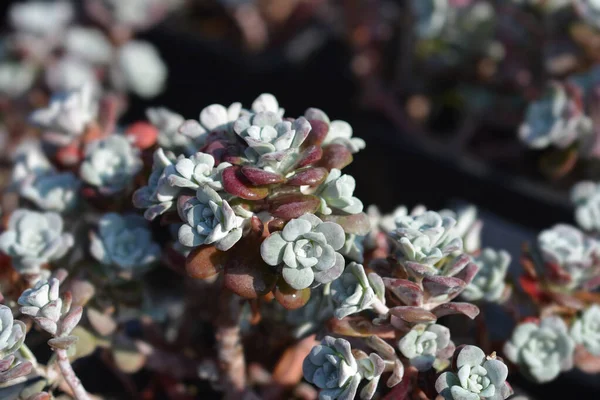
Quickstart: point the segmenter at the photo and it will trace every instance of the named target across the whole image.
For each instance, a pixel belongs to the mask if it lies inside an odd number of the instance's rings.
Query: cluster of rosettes
[[[346,265],[342,252],[347,246],[347,236],[367,234],[369,222],[360,200],[353,196],[356,181],[350,176],[342,174],[341,170],[352,161],[352,154],[364,147],[364,141],[352,137],[352,128],[345,121],[331,121],[321,109],[309,109],[299,118],[286,118],[275,97],[264,93],[254,101],[250,110],[243,109],[238,102],[228,107],[215,104],[202,110],[198,121],[188,120],[164,108],[148,110],[148,116],[158,130],[158,142],[162,147],[155,149],[152,170],[147,185],[137,190],[133,195],[134,206],[146,209],[144,216],[150,221],[162,215],[163,220],[174,221],[173,217],[180,219],[177,240],[188,251],[187,270],[193,277],[206,277],[224,269],[226,286],[238,294],[253,297],[258,293],[247,293],[244,279],[252,279],[257,292],[269,292],[275,286],[301,290],[331,282],[340,277]],[[220,251],[218,263],[207,254]],[[238,273],[240,268],[246,269],[247,274]],[[245,252],[245,247],[251,247],[253,251]]]

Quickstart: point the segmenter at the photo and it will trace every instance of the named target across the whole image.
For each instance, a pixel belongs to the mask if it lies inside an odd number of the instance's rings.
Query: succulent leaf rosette
[[[456,350],[455,358],[456,372],[452,371],[442,373],[438,378],[435,384],[437,392],[446,400],[504,400],[512,394],[512,390],[506,382],[508,367],[494,355],[486,357],[485,353],[478,347],[468,345]]]
[[[304,376],[307,381],[316,385],[321,391],[319,394],[319,400],[350,400],[354,399],[359,385],[362,378],[359,372],[359,367],[357,361],[352,353],[350,343],[344,339],[336,339],[327,335],[320,345],[315,346],[303,362],[303,372]]]
[[[594,182],[588,181],[584,181],[576,184],[571,191],[571,199],[576,208],[575,213],[575,219],[578,225],[583,229],[587,231],[592,231],[596,232],[600,231],[600,186]]]
[[[46,129],[60,132],[68,136],[64,144],[68,144],[71,138],[81,135],[88,124],[96,119],[98,111],[98,106],[94,96],[93,87],[89,85],[84,85],[81,88],[54,96],[51,100],[48,108],[36,110],[30,117],[31,121],[35,124]]]
[[[506,285],[505,280],[511,260],[510,254],[504,250],[497,251],[486,247],[473,261],[479,268],[478,272],[470,283],[461,294],[464,299],[470,301],[484,300],[492,302],[497,302],[501,300],[505,292]]]
[[[568,87],[558,82],[552,82],[544,93],[542,97],[529,105],[524,121],[519,131],[519,137],[530,147],[536,149],[542,149],[552,145],[562,149],[566,148],[579,139],[589,134],[592,126],[589,118],[583,114],[582,106],[576,93]]]
[[[354,314],[367,309],[371,309],[380,305],[385,305],[385,288],[382,279],[377,274],[373,273],[366,274],[363,266],[352,261],[345,269],[342,275],[331,283],[331,289],[332,299],[336,306],[334,314],[339,320],[349,315]]]
[[[575,345],[574,341],[569,335],[568,329],[564,321],[556,316],[550,316],[542,319],[539,323],[525,322],[518,325],[513,332],[511,339],[505,343],[504,353],[509,360],[518,365],[525,376],[538,383],[548,382],[556,378],[561,372],[570,370],[573,366],[573,356]]]
[[[319,187],[315,193],[321,200],[320,212],[325,215],[329,215],[334,212],[339,213],[356,214],[362,212],[363,208],[362,202],[357,198],[353,196],[356,184],[354,178],[349,175],[343,175],[339,169],[333,168],[329,173],[325,181]]]
[[[134,206],[138,208],[145,209],[144,217],[149,220],[153,220],[160,215],[174,208],[177,195],[181,192],[181,188],[169,184],[169,176],[176,174],[175,163],[177,161],[173,155],[169,153],[165,153],[161,147],[155,151],[153,158],[153,164],[152,171],[149,177],[147,186],[140,188],[134,192],[133,199]]]
[[[199,147],[205,145],[210,133],[228,134],[232,129],[232,125],[240,116],[242,109],[241,103],[235,102],[228,107],[218,104],[213,104],[206,107],[200,112],[199,120],[187,120],[178,129],[179,133],[190,139]]]
[[[221,175],[223,170],[232,164],[223,161],[215,168],[215,160],[212,155],[199,152],[189,157],[180,159],[176,161],[174,167],[175,171],[168,176],[168,181],[171,186],[175,187],[195,189],[206,186],[218,192],[223,189],[222,179]]]
[[[342,274],[345,263],[343,256],[337,252],[345,244],[345,233],[341,226],[332,222],[324,222],[313,214],[306,214],[299,218],[290,220],[281,232],[275,232],[265,239],[261,246],[261,258],[269,265],[274,266],[283,265],[282,275],[286,282],[295,289],[306,289],[314,283],[322,284],[332,282]]]
[[[85,156],[80,169],[80,176],[84,182],[98,189],[102,194],[109,195],[122,191],[129,187],[136,175],[142,169],[142,163],[136,150],[124,136],[113,135],[112,136],[92,142],[86,147]]]
[[[71,172],[64,172],[60,173],[55,173],[45,174],[38,177],[35,177],[24,184],[20,191],[20,195],[34,203],[39,208],[46,211],[52,211],[61,213],[71,211],[77,206],[79,198],[79,190],[81,186],[81,181]]]
[[[594,356],[600,356],[600,306],[594,304],[587,308],[572,324],[570,332],[571,336],[577,345],[583,345],[588,352]]]
[[[455,349],[454,343],[450,340],[450,331],[447,327],[437,324],[417,324],[408,332],[402,338],[398,343],[398,347],[403,356],[409,359],[411,365],[421,371],[426,371],[436,365],[436,368],[443,367],[445,362],[452,357]]]
[[[598,261],[600,254],[600,243],[594,238],[586,235],[578,229],[572,226],[564,224],[559,224],[538,234],[537,245],[546,269],[553,272],[544,276],[552,283],[570,289],[575,289],[583,287],[590,287],[598,284],[596,277],[600,266]]]
[[[396,228],[392,234],[397,239],[399,247],[399,256],[403,263],[414,273],[418,275],[435,275],[439,272],[435,265],[445,257],[454,252],[462,249],[462,240],[453,229],[456,223],[453,218],[440,216],[437,212],[428,211],[420,215],[399,217],[396,221]]]
[[[23,322],[14,319],[11,309],[4,305],[0,305],[0,360],[13,353],[19,349],[24,342],[27,329]]]
[[[71,234],[63,232],[63,220],[59,214],[51,212],[42,213],[23,209],[18,209],[12,213],[9,219],[7,230],[0,235],[0,250],[11,257],[13,266],[22,274],[39,274],[42,266],[48,262],[60,259],[74,245],[74,240]]]
[[[152,234],[147,221],[140,216],[133,214],[120,215],[116,213],[109,213],[102,216],[98,224],[98,232],[91,232],[90,237],[91,241],[90,251],[94,258],[103,264],[117,267],[120,271],[133,272],[145,269],[159,259],[161,253],[160,246],[153,241]]]
[[[44,326],[52,332],[56,332],[57,328],[57,324],[61,316],[62,310],[62,300],[59,296],[59,282],[55,277],[48,281],[44,280],[38,281],[34,287],[26,290],[22,293],[18,300],[18,304],[21,305],[21,313],[44,320]]]
[[[181,244],[188,247],[194,247],[206,244],[214,244],[216,248],[222,251],[228,250],[241,239],[245,219],[237,215],[227,201],[221,198],[219,194],[209,187],[203,187],[198,190],[195,197],[190,198],[178,207],[179,215],[185,223],[179,228],[178,237]]]
[[[450,217],[457,221],[454,230],[457,235],[462,238],[463,244],[463,249],[467,254],[472,254],[478,251],[481,247],[481,232],[483,225],[482,221],[478,218],[476,206],[471,205],[460,208],[456,211],[450,210],[443,210],[438,213],[443,217]]]

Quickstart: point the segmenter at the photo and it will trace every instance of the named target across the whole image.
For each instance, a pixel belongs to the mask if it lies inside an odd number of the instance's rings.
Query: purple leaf
[[[476,275],[480,268],[479,266],[472,262],[469,262],[466,267],[463,268],[460,272],[453,276],[456,278],[460,279],[466,283],[468,285]]]
[[[341,170],[342,169],[353,161],[353,156],[349,149],[345,145],[334,143],[323,148],[323,154],[317,165],[325,168],[329,170],[336,168]]]
[[[287,180],[286,184],[294,186],[301,186],[303,185],[316,186],[322,183],[325,179],[328,173],[327,169],[321,168],[305,168],[307,169],[299,170],[295,171],[295,174]]]
[[[417,306],[422,304],[423,296],[422,289],[415,283],[405,279],[398,279],[385,277],[382,278],[386,288],[391,291],[394,295],[406,305],[411,306]]]
[[[329,124],[324,121],[318,120],[312,119],[314,120],[308,120],[312,128],[310,132],[304,142],[302,147],[315,146],[320,146],[329,132]]]
[[[265,171],[259,168],[247,166],[241,168],[242,173],[253,185],[266,185],[271,184],[280,183],[284,181],[284,177],[282,175]]]
[[[437,319],[436,315],[424,309],[419,307],[407,306],[401,306],[395,307],[389,309],[390,314],[400,318],[405,321],[410,323],[431,322],[436,321]]]
[[[432,311],[438,318],[443,316],[457,314],[463,314],[467,316],[471,319],[474,319],[480,312],[478,307],[469,303],[452,302],[443,304],[436,307]]]
[[[288,220],[299,217],[308,213],[314,213],[320,205],[320,201],[318,197],[311,195],[306,195],[298,193],[291,194],[285,194],[279,195],[270,200],[270,212],[274,217]]]
[[[358,213],[360,214],[344,215],[326,215],[320,216],[323,221],[332,222],[339,224],[343,228],[346,233],[351,234],[355,234],[361,236],[365,235],[370,232],[371,229],[369,217],[364,213]]]
[[[310,146],[305,149],[300,156],[300,157],[296,164],[296,168],[301,168],[312,164],[321,159],[323,152],[322,148],[318,146]]]
[[[463,270],[471,260],[470,256],[466,254],[461,254],[460,256],[456,257],[453,261],[453,262],[445,272],[446,277],[447,276],[454,276]]]
[[[229,194],[248,200],[257,200],[264,199],[269,194],[268,188],[252,186],[249,180],[240,172],[240,168],[236,166],[231,166],[222,171],[222,177],[224,188]]]
[[[198,279],[207,279],[221,272],[227,260],[228,256],[226,252],[222,252],[216,249],[214,245],[203,245],[193,249],[187,257],[185,265],[186,271],[190,277]]]
[[[425,293],[430,297],[435,297],[443,295],[447,295],[449,300],[457,296],[463,290],[466,285],[464,281],[454,277],[432,276],[426,276],[422,281]]]

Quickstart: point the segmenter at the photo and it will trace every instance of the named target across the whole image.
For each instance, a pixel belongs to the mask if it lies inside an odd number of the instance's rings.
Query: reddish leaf
[[[130,125],[127,129],[125,133],[126,136],[133,139],[133,145],[138,148],[142,150],[147,149],[151,147],[156,143],[158,136],[158,131],[156,127],[149,123],[144,121],[140,121]]]
[[[302,307],[309,301],[311,294],[310,288],[308,288],[301,290],[297,290],[292,288],[280,277],[275,288],[273,292],[276,300],[284,307],[290,310],[297,309]]]
[[[325,179],[328,173],[327,169],[321,168],[308,168],[301,170],[297,170],[294,175],[287,180],[286,184],[294,186],[301,186],[303,185],[316,186],[322,183]]]
[[[296,168],[301,168],[312,164],[321,159],[323,152],[322,148],[319,146],[310,146],[303,151],[297,163],[296,164]]]
[[[269,193],[268,188],[253,186],[247,178],[240,172],[240,168],[236,166],[225,168],[222,173],[222,177],[224,189],[229,193],[247,200],[258,200],[266,198]]]
[[[433,309],[432,312],[434,314],[439,318],[448,315],[459,314],[463,314],[467,316],[471,319],[474,319],[480,312],[478,307],[469,303],[451,302],[444,304],[440,305]]]
[[[426,294],[430,297],[436,297],[442,295],[447,295],[449,299],[450,299],[458,295],[463,290],[466,285],[465,282],[457,278],[451,277],[435,276],[423,277],[423,286]]]
[[[353,161],[353,156],[349,149],[345,146],[341,144],[337,143],[333,143],[323,148],[323,154],[320,160],[316,165],[330,170],[333,168],[342,169]]]
[[[519,279],[520,285],[523,291],[527,294],[533,299],[537,301],[541,300],[542,294],[537,279],[531,277],[527,275],[522,275]]]
[[[317,120],[308,120],[311,125],[311,130],[307,137],[303,143],[303,147],[316,146],[320,146],[329,132],[329,125],[325,121]]]
[[[424,309],[419,307],[407,306],[401,306],[397,307],[390,308],[389,313],[407,322],[413,323],[422,322],[432,322],[437,320],[436,315]]]
[[[280,183],[284,181],[284,176],[277,174],[268,172],[256,167],[245,166],[241,168],[241,171],[246,178],[255,185],[266,185],[271,184]]]
[[[298,193],[294,193],[292,194],[284,194],[277,196],[270,200],[270,211],[273,216],[285,220],[296,218],[308,213],[314,213],[318,208],[320,204],[320,200],[318,197],[311,195],[306,195]]]
[[[383,339],[394,339],[396,335],[394,328],[388,325],[374,325],[369,318],[361,316],[350,316],[340,320],[333,318],[328,321],[327,326],[329,331],[335,334],[353,337],[368,337],[375,335]]]
[[[365,235],[370,232],[371,228],[369,217],[364,213],[357,213],[359,214],[345,215],[326,215],[320,217],[324,221],[334,222],[338,224],[343,228],[346,233],[351,234],[355,234],[361,236]]]
[[[460,279],[468,285],[476,275],[480,268],[475,263],[469,262],[466,267],[464,267],[461,271],[457,273],[454,277]]]
[[[386,288],[390,291],[400,300],[406,305],[411,306],[417,306],[422,304],[423,296],[423,292],[420,286],[415,283],[405,279],[397,279],[384,277],[383,280]]]
[[[229,256],[226,252],[222,252],[218,250],[212,245],[205,245],[194,248],[186,258],[186,270],[188,275],[193,278],[200,279],[207,279],[221,272]]]
[[[594,356],[587,351],[583,346],[579,345],[575,348],[574,360],[575,366],[581,370],[589,374],[595,374],[600,373],[600,357]]]

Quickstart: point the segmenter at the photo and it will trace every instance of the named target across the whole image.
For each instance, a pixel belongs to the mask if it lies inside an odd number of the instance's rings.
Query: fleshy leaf
[[[471,319],[474,319],[480,312],[478,307],[472,304],[468,303],[451,302],[437,306],[432,311],[438,318],[443,316],[457,314],[463,314],[467,316]]]
[[[225,191],[235,196],[237,196],[247,200],[257,200],[264,199],[269,193],[268,188],[262,187],[252,186],[250,182],[241,172],[239,166],[232,166],[223,170],[222,175],[223,184]]]
[[[290,194],[282,194],[270,199],[270,212],[274,217],[289,220],[294,218],[298,218],[308,213],[314,213],[320,205],[320,201],[318,197],[311,195],[306,195],[298,193],[294,193]]]
[[[334,222],[340,225],[344,230],[348,234],[353,234],[363,236],[369,233],[371,229],[370,220],[366,213],[357,213],[359,214],[345,215],[325,215],[321,216],[323,221]]]
[[[327,175],[327,170],[323,168],[307,168],[305,169],[296,171],[295,174],[286,181],[286,184],[294,186],[301,186],[303,185],[316,186],[323,182]]]
[[[432,313],[419,307],[405,306],[400,306],[398,307],[394,307],[389,310],[390,314],[400,318],[405,321],[410,323],[427,322],[432,322],[437,320],[437,316]]]
[[[190,277],[198,279],[206,279],[219,273],[223,268],[229,256],[226,252],[222,252],[218,250],[212,245],[205,245],[194,248],[186,258],[186,271]]]
[[[353,157],[351,152],[345,145],[334,143],[327,146],[323,149],[323,154],[317,165],[325,168],[328,170],[335,168],[340,170],[347,166],[353,161]]]
[[[255,185],[264,185],[280,183],[284,181],[284,177],[281,175],[265,171],[259,168],[247,166],[242,166],[241,171],[246,178]]]

